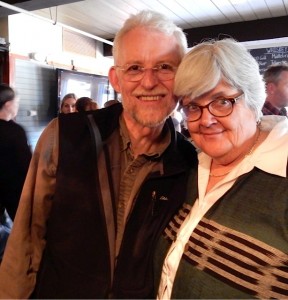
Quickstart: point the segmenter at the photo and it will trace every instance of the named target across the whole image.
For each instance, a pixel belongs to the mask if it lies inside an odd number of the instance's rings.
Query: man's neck
[[[274,97],[268,97],[270,96],[266,97],[266,101],[267,101],[273,106],[279,110],[282,108],[283,108],[283,106],[279,106],[277,102],[278,101],[274,101],[276,100],[272,98]]]
[[[131,143],[131,148],[134,158],[142,154],[154,152],[162,138],[162,134],[164,123],[159,125],[155,127],[150,127],[144,126],[138,123],[134,120],[124,115],[124,119],[128,132]]]

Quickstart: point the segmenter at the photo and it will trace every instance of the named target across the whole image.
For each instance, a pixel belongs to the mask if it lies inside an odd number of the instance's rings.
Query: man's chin
[[[154,121],[146,122],[144,123],[143,121],[142,125],[149,128],[155,128],[163,125],[166,119],[159,121]]]
[[[136,122],[145,127],[154,128],[163,125],[166,120],[168,116],[157,116],[153,117],[151,115],[143,117],[145,116],[134,115],[133,117]]]

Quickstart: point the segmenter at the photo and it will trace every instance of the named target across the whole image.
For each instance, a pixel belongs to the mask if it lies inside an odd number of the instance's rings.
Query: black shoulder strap
[[[103,145],[103,143],[99,129],[94,119],[92,114],[86,116],[88,116],[90,131],[95,144],[97,159],[97,164],[96,168],[98,172],[99,182],[101,188],[99,192],[99,197],[102,201],[102,204],[105,216],[107,232],[109,247],[110,251],[110,255],[111,285],[113,281],[114,270],[115,264],[115,237],[116,235],[115,218],[113,206],[113,199],[112,195],[113,187],[111,187],[109,179],[109,166],[107,166],[107,162]]]

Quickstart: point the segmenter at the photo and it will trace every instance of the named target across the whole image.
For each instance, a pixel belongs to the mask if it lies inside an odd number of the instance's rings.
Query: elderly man
[[[149,298],[153,296],[153,252],[161,231],[185,198],[185,187],[189,168],[196,163],[196,154],[192,145],[174,130],[173,122],[168,118],[178,102],[173,93],[175,72],[186,50],[186,40],[182,30],[161,14],[149,11],[143,11],[127,20],[115,38],[113,52],[115,63],[109,73],[109,79],[115,90],[122,95],[122,103],[103,109],[80,114],[61,115],[50,123],[41,136],[35,151],[4,260],[0,269],[0,297],[5,298]]]

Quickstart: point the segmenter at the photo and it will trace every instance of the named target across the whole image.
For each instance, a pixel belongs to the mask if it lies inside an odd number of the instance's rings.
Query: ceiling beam
[[[17,6],[8,4],[2,1],[0,1],[0,5],[8,9],[14,10],[17,12],[19,12],[27,14],[30,16],[35,17],[44,21],[49,22],[54,24],[52,25],[57,25],[69,30],[89,37],[97,40],[104,43],[108,43],[109,45],[113,45],[113,42],[91,34],[78,29],[65,24],[64,24],[57,22],[54,23],[54,20],[45,18],[40,16],[36,15],[29,11],[18,7]]]
[[[286,17],[282,17],[263,19],[259,20],[225,24],[223,25],[218,25],[188,29],[184,30],[188,41],[188,47],[190,48],[204,40],[215,39],[222,39],[226,37],[230,37],[240,42],[253,41],[271,39],[279,38],[288,36],[287,32],[288,24],[288,16],[284,16]],[[104,56],[112,56],[112,46],[108,45],[104,45]]]
[[[24,9],[28,11],[32,11],[62,5],[77,2],[81,2],[78,0],[31,0],[27,1],[15,0],[6,0],[5,3],[12,5],[14,5],[19,8]],[[0,6],[0,17],[4,17],[13,14],[14,14],[18,12],[9,9],[2,6]]]
[[[189,48],[199,43],[204,40],[211,39],[222,39],[225,37],[231,37],[235,39],[240,42],[251,41],[280,38],[288,36],[287,32],[288,24],[288,16],[283,17],[279,17],[250,21],[211,26],[188,29],[184,30],[187,36]]]

